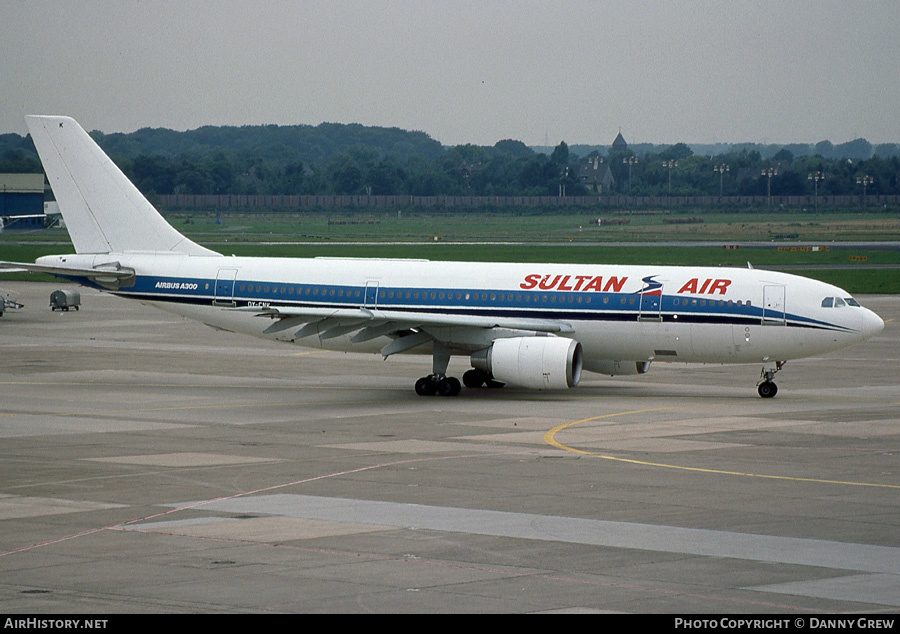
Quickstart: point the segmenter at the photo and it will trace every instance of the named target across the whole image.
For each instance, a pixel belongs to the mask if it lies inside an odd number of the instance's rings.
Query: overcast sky
[[[190,129],[205,125],[357,123],[424,131],[442,143],[491,145],[508,137],[530,144],[610,144],[620,129],[628,142],[843,142],[863,137],[874,143],[900,142],[900,2],[849,0],[669,0],[479,0],[314,0],[310,1],[0,0],[0,132],[25,133],[24,114],[68,114],[90,129],[126,133],[142,127]]]

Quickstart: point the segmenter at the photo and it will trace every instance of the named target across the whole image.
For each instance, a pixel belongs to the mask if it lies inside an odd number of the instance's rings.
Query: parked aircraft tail
[[[167,252],[191,255],[220,255],[189,240],[168,224],[158,212],[75,120],[68,117],[28,115],[26,121],[77,253]]]

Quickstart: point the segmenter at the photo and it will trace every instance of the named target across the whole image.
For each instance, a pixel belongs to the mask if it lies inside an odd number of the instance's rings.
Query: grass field
[[[900,216],[885,213],[825,214],[795,212],[773,213],[756,212],[734,213],[717,213],[648,211],[628,215],[623,212],[598,215],[578,214],[547,214],[483,213],[450,214],[397,212],[360,210],[353,212],[344,210],[331,214],[320,213],[242,214],[170,215],[169,219],[181,230],[201,241],[219,241],[256,242],[268,235],[287,241],[349,240],[354,241],[478,241],[555,242],[568,241],[581,243],[680,240],[743,241],[773,240],[785,236],[804,241],[900,240]],[[599,217],[629,222],[625,224],[598,226],[597,221]],[[683,223],[687,218],[702,217],[703,224]]]
[[[865,246],[841,249],[831,241],[900,241],[900,219],[890,214],[769,214],[753,212],[703,215],[703,224],[671,224],[664,221],[691,214],[644,213],[631,216],[603,216],[629,219],[629,225],[597,226],[595,217],[571,214],[438,214],[399,212],[344,211],[333,214],[268,213],[264,214],[168,214],[168,221],[194,240],[226,255],[290,257],[378,257],[470,261],[501,261],[718,266],[777,268],[835,284],[853,293],[900,293],[900,250]],[[51,230],[25,234],[0,234],[0,260],[31,261],[42,255],[73,251],[65,230]],[[668,241],[707,242],[709,246],[656,246],[651,244]],[[796,250],[799,242],[818,244],[819,250]],[[750,241],[758,243],[751,248],[723,248]],[[630,242],[646,243],[641,245],[621,246]]]

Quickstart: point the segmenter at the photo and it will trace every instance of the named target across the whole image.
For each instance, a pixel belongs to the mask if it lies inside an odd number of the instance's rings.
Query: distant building
[[[15,222],[17,228],[43,227],[43,220],[40,216],[44,215],[44,174],[0,174],[0,218],[9,219],[3,224],[10,225],[9,220],[14,220],[18,216],[31,216]]]
[[[628,149],[628,145],[623,136],[620,131],[612,144],[612,150],[623,151]]]
[[[609,167],[608,163],[604,162],[604,159],[598,156],[589,157],[584,165],[582,165],[578,174],[580,181],[592,191],[598,193],[611,190],[615,184],[615,180]]]

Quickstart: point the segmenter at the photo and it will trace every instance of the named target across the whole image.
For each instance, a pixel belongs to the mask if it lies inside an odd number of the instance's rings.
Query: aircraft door
[[[235,306],[234,295],[235,280],[238,269],[223,269],[218,269],[215,287],[215,291],[213,304],[223,306]]]
[[[367,281],[366,284],[364,294],[364,301],[363,306],[367,308],[377,308],[377,302],[379,286],[379,281]]]
[[[785,325],[786,321],[785,314],[785,286],[781,285],[766,285],[763,289],[763,312],[762,323],[765,325]]]
[[[638,321],[662,321],[661,310],[663,284],[658,281],[654,281],[651,288],[647,288],[641,293],[638,317]]]

